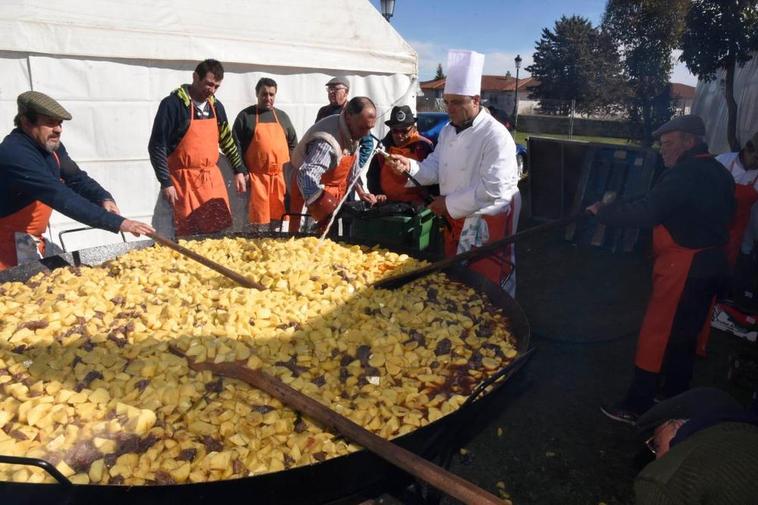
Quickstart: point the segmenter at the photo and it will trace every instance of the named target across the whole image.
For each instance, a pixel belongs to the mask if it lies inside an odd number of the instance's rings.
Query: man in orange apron
[[[285,192],[286,188],[284,171],[290,160],[290,154],[297,144],[297,135],[290,119],[285,112],[274,107],[278,84],[272,79],[263,77],[259,80],[255,88],[257,103],[240,112],[234,123],[233,133],[244,154],[244,162],[249,174],[250,189],[248,219],[253,229],[267,228],[271,225],[278,226],[285,211]]]
[[[423,160],[434,150],[432,142],[419,134],[416,125],[417,118],[414,117],[410,106],[394,106],[391,112],[390,119],[384,122],[391,130],[381,142],[388,153],[402,156],[419,161]],[[372,161],[367,174],[367,185],[370,192],[376,195],[385,195],[389,201],[411,202],[420,204],[424,202],[424,190],[417,187],[407,187],[408,178],[385,166],[385,158],[381,156],[375,156]]]
[[[351,182],[359,175],[358,164],[358,152],[361,139],[367,135],[376,123],[376,109],[372,101],[365,97],[355,97],[349,101],[345,109],[341,114],[328,116],[312,126],[298,144],[292,154],[292,165],[294,169],[291,200],[292,213],[300,213],[305,205],[309,215],[319,223],[325,223],[345,194]],[[377,198],[364,190],[358,181],[355,187],[360,198],[373,204]],[[298,230],[299,220],[293,219],[290,230]]]
[[[653,405],[659,386],[659,379],[663,379],[662,392],[665,397],[673,396],[687,389],[692,377],[697,336],[705,321],[711,300],[720,288],[728,270],[725,249],[728,239],[728,228],[735,210],[734,182],[727,170],[710,156],[702,139],[706,129],[699,116],[679,116],[660,127],[654,134],[660,141],[662,158],[667,169],[650,192],[640,199],[632,202],[617,202],[605,205],[599,202],[588,208],[605,225],[625,227],[652,227],[654,256],[653,289],[641,327],[635,359],[634,379],[624,399],[615,405],[603,405],[601,409],[605,415],[614,420],[634,424],[638,416]]]
[[[61,141],[64,120],[70,120],[71,116],[57,101],[39,92],[31,91],[20,94],[17,100],[19,112],[14,119],[15,129],[0,143],[0,271],[44,254],[45,242],[42,236],[46,229],[53,209],[87,225],[115,232],[124,231],[137,235],[153,232],[153,228],[145,224],[123,218],[111,195],[77,166],[69,156]],[[29,243],[32,251],[23,251],[21,245]]]
[[[223,105],[214,96],[223,79],[224,71],[220,62],[210,59],[200,63],[194,71],[192,84],[183,85],[162,100],[155,118],[148,148],[152,165],[162,189],[162,195],[172,206],[176,236],[218,232],[232,225],[232,218],[226,185],[218,166],[219,148],[225,153],[235,173],[234,181],[237,192],[244,192],[246,171],[231,131]]]
[[[732,273],[732,284],[736,293],[741,293],[737,286],[741,284],[749,286],[752,281],[750,277],[752,270],[750,266],[751,259],[749,255],[753,246],[753,239],[746,239],[747,245],[743,245],[743,239],[749,226],[751,218],[751,213],[758,202],[758,131],[752,137],[739,152],[724,153],[715,158],[722,163],[734,178],[735,184],[736,211],[729,230],[729,241],[726,248],[727,257]],[[713,301],[705,324],[699,335],[697,351],[699,356],[706,356],[707,346],[710,336],[711,322],[715,301]]]

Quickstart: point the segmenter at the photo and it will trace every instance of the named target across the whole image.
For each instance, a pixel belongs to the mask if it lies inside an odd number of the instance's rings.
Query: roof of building
[[[512,77],[489,75],[482,75],[481,91],[496,91],[511,92],[515,91],[516,85],[516,78]],[[444,89],[445,83],[445,78],[421,82],[420,86],[422,90],[431,90]],[[518,89],[522,90],[533,87],[539,84],[536,80],[530,77],[526,77],[518,80]]]
[[[696,88],[692,86],[680,83],[670,82],[671,89],[671,93],[672,97],[676,98],[685,99],[694,99]]]

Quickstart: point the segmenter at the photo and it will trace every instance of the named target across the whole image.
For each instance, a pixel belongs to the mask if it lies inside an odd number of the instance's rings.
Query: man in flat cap
[[[728,271],[725,248],[728,238],[728,228],[735,209],[734,182],[728,171],[710,156],[702,138],[705,133],[704,123],[697,115],[675,117],[653,133],[660,138],[660,151],[666,169],[650,192],[637,200],[605,204],[599,201],[587,209],[596,214],[599,222],[610,226],[652,228],[654,257],[653,287],[638,339],[633,381],[625,397],[618,403],[600,407],[604,414],[614,420],[634,424],[639,415],[651,407],[658,392],[659,378],[663,379],[662,396],[671,397],[688,389],[693,370],[697,336],[704,324],[711,301],[721,286]]]
[[[639,418],[637,430],[655,457],[637,476],[634,483],[636,505],[683,504],[696,504],[718,505],[755,503],[758,493],[758,423],[757,413],[748,411],[725,392],[712,388],[696,388],[658,403]]]
[[[18,112],[14,120],[15,127],[0,145],[0,271],[44,253],[45,243],[42,237],[53,209],[71,218],[90,226],[115,232],[122,231],[139,235],[155,231],[149,225],[123,218],[111,195],[77,166],[69,156],[61,140],[64,120],[71,120],[71,115],[57,101],[40,92],[29,91],[17,96]],[[33,244],[31,254],[26,244]]]
[[[434,149],[433,144],[430,140],[420,135],[416,126],[417,119],[408,105],[393,107],[389,119],[384,123],[391,129],[381,142],[386,152],[407,157],[419,161],[424,160]],[[424,189],[416,187],[406,187],[407,177],[399,174],[385,165],[385,157],[376,155],[372,160],[367,176],[369,192],[376,195],[386,195],[387,200],[420,203],[424,202]]]

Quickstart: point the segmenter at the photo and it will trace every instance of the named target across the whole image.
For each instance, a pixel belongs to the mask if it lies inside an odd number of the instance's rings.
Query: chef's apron
[[[499,254],[491,254],[469,263],[468,268],[481,274],[497,285],[505,289],[505,283],[513,268],[513,244],[507,244]],[[481,216],[486,224],[489,237],[481,245],[502,239],[513,234],[514,222],[513,204],[510,204],[502,213],[494,215],[485,215]],[[444,230],[444,244],[446,257],[452,256],[464,251],[459,251],[459,243],[466,218],[450,219],[450,228]]]
[[[260,124],[257,106],[255,128],[250,144],[245,153],[245,163],[250,173],[249,222],[253,224],[267,224],[272,220],[280,220],[285,212],[284,199],[286,188],[283,170],[284,164],[290,161],[289,149],[285,133],[278,120],[275,110],[271,109],[276,122]]]
[[[385,160],[381,156],[379,160],[380,170],[380,185],[382,192],[386,195],[388,200],[394,201],[413,202],[422,203],[424,200],[423,196],[424,192],[421,188],[413,187],[406,187],[408,179],[404,174],[399,174],[393,170],[385,167]],[[393,146],[388,149],[388,153],[399,155],[418,161],[422,161],[423,159],[419,152],[412,147],[417,143],[425,141],[422,136],[416,134],[402,147]]]
[[[176,236],[182,236],[201,233],[213,233],[231,226],[232,220],[227,191],[223,177],[217,165],[218,157],[218,127],[215,107],[209,102],[213,112],[212,117],[205,119],[194,119],[194,104],[190,103],[190,122],[189,127],[179,144],[168,158],[169,174],[172,184],[176,191],[178,199],[173,208]]]
[[[357,158],[357,154],[347,155],[343,156],[338,164],[332,169],[328,170],[322,174],[320,181],[323,186],[323,190],[333,196],[338,203],[346,193],[348,182],[348,177]],[[297,182],[298,171],[293,172],[292,184],[291,207],[295,213],[303,209],[305,202]],[[290,231],[298,231],[299,227],[299,217],[294,216],[290,223]]]
[[[16,233],[31,235],[36,243],[37,250],[40,256],[44,255],[45,249],[45,241],[42,235],[46,230],[53,209],[37,200],[7,216],[0,218],[0,271],[18,265]],[[60,160],[56,152],[51,153],[60,169]]]
[[[660,373],[678,305],[682,295],[694,256],[702,249],[692,249],[683,247],[677,244],[663,225],[656,225],[653,230],[653,247],[655,257],[653,271],[652,292],[642,324],[638,341],[635,362],[636,367],[652,373]]]
[[[742,238],[749,222],[752,206],[758,202],[758,192],[754,187],[758,174],[750,183],[744,184],[735,184],[735,192],[736,208],[734,217],[730,225],[729,232],[729,241],[726,247],[727,259],[732,270],[734,269],[740,249]],[[697,350],[697,354],[701,356],[706,356],[706,350],[710,335],[710,330],[715,302],[715,298],[711,304],[705,324],[698,337]]]

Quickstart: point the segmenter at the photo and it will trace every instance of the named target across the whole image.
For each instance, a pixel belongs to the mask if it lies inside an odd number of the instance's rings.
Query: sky
[[[540,39],[543,28],[553,29],[555,22],[563,15],[578,15],[588,18],[595,25],[600,24],[607,0],[396,0],[394,15],[391,19],[392,26],[419,54],[420,80],[433,79],[438,64],[446,65],[446,54],[449,49],[468,49],[485,53],[484,73],[488,75],[504,75],[507,71],[516,76],[514,57],[520,54],[522,61],[519,77],[529,75],[524,69],[531,64],[536,41]],[[698,82],[696,77],[689,73],[685,66],[677,61],[670,81],[694,85]],[[380,11],[380,0],[370,0],[375,7]]]

